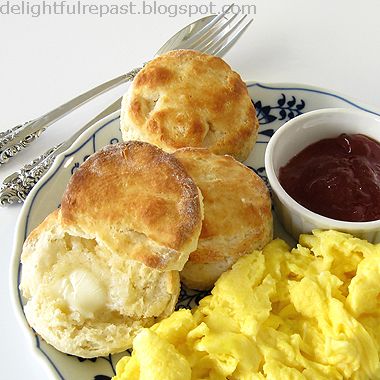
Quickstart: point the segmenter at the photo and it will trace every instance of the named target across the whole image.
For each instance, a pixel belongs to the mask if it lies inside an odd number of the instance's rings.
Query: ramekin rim
[[[270,139],[266,148],[264,162],[265,160],[265,167],[269,182],[273,191],[285,205],[289,210],[293,210],[299,214],[313,221],[319,220],[321,225],[330,225],[334,228],[340,229],[361,230],[366,230],[380,228],[380,219],[372,221],[360,222],[354,222],[338,220],[324,216],[310,210],[299,203],[284,190],[275,172],[273,165],[273,153],[276,143],[287,130],[293,125],[325,113],[333,113],[356,114],[366,116],[372,119],[376,119],[380,123],[380,118],[374,115],[367,115],[365,112],[356,110],[340,108],[326,108],[308,112],[292,119],[283,124],[274,134]]]

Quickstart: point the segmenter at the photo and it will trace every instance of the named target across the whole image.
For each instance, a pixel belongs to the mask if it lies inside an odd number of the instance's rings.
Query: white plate
[[[23,242],[31,231],[52,211],[59,206],[60,200],[66,185],[74,172],[87,157],[105,145],[121,141],[121,135],[119,129],[119,122],[120,114],[117,112],[102,120],[81,135],[71,148],[56,159],[54,165],[33,190],[28,197],[19,217],[15,239],[11,278],[15,310],[24,329],[32,349],[45,365],[52,378],[70,380],[103,380],[110,379],[115,373],[115,366],[117,362],[125,353],[102,358],[84,360],[58,352],[39,338],[27,324],[22,307],[23,301],[18,288],[21,273],[20,256]],[[251,167],[266,181],[264,162],[264,153],[268,141],[275,131],[287,120],[303,113],[318,109],[339,107],[360,109],[380,116],[380,113],[373,111],[368,108],[329,91],[313,87],[293,84],[263,84],[254,82],[247,85],[255,105],[260,123],[260,129],[257,143],[246,164]],[[182,289],[178,306],[190,307],[206,294],[199,292],[190,292]],[[274,235],[289,239],[276,222]]]

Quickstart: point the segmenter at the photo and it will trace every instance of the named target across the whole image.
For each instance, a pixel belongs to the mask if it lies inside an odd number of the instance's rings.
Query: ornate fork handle
[[[6,163],[10,159],[27,147],[34,141],[52,124],[80,106],[111,89],[123,83],[133,80],[141,68],[136,68],[120,76],[102,84],[80,95],[50,112],[34,120],[17,126],[4,132],[0,133],[0,166]]]
[[[8,162],[9,159],[13,157],[22,150],[26,148],[44,132],[46,128],[42,128],[33,133],[30,134],[23,138],[18,141],[20,131],[28,129],[35,121],[30,121],[20,125],[4,132],[0,135],[0,166]],[[16,141],[11,145],[8,144],[13,141]],[[2,147],[7,146],[4,148]]]
[[[12,204],[17,202],[22,203],[31,190],[52,165],[56,157],[60,152],[64,151],[67,147],[66,143],[61,143],[51,148],[40,156],[24,166],[18,171],[12,174],[5,179],[2,186],[0,188],[0,205]]]
[[[0,148],[7,142],[11,139],[16,135],[18,130],[24,126],[24,125],[21,124],[13,128],[0,133]],[[28,121],[27,123],[29,123]]]
[[[7,177],[0,188],[0,206],[10,205],[17,202],[22,203],[26,198],[29,193],[36,184],[49,169],[52,165],[57,155],[65,151],[72,145],[83,132],[100,120],[120,109],[121,98],[119,98],[97,115],[85,125],[81,127],[78,131],[67,140],[49,149],[40,156],[19,170]]]

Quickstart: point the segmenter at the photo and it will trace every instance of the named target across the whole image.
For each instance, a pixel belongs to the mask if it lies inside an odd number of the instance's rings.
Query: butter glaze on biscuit
[[[205,147],[217,154],[230,154],[240,161],[246,160],[256,141],[258,126],[256,113],[245,84],[236,72],[220,58],[189,50],[176,50],[156,58],[147,64],[136,77],[122,103],[121,128],[124,140],[139,140],[152,143],[169,152],[182,147]]]
[[[73,175],[64,194],[61,206],[63,223],[72,233],[95,239],[112,251],[124,254],[126,258],[134,259],[154,268],[162,270],[181,270],[192,251],[196,249],[203,216],[201,194],[180,163],[171,155],[148,143],[133,141],[108,146],[90,157]]]

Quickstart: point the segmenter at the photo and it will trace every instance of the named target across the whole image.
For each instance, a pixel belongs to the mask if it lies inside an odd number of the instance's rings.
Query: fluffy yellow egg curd
[[[300,235],[300,245],[291,250],[284,241],[277,239],[268,244],[264,249],[243,257],[217,281],[211,295],[203,299],[198,307],[192,310],[180,310],[148,329],[143,329],[134,340],[132,356],[123,357],[117,365],[117,374],[112,380],[144,380],[236,379],[243,380],[270,379],[276,380],[297,379],[380,379],[379,351],[380,347],[380,246],[334,231],[314,231],[313,235]]]

